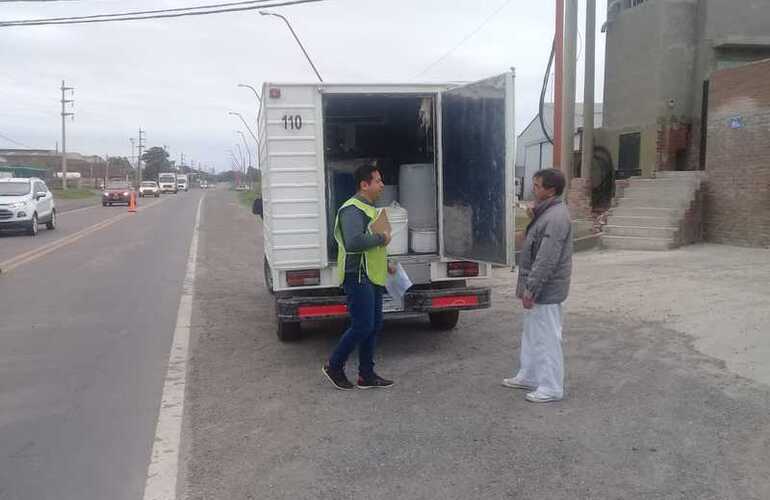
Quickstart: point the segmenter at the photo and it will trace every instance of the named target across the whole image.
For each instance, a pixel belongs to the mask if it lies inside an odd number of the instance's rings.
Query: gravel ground
[[[513,273],[499,268],[491,281],[495,295],[491,310],[464,313],[456,330],[440,333],[429,330],[427,319],[387,322],[378,353],[378,371],[398,384],[389,390],[336,392],[318,372],[342,328],[339,324],[310,325],[302,341],[284,345],[275,338],[272,300],[262,284],[261,226],[226,190],[207,197],[203,216],[184,435],[182,497],[192,499],[473,499],[770,499],[766,464],[770,456],[770,387],[761,382],[763,367],[739,368],[755,364],[755,353],[734,354],[742,348],[715,349],[715,336],[729,326],[749,332],[767,311],[766,279],[751,289],[739,274],[756,274],[738,249],[708,246],[657,254],[590,252],[576,256],[574,293],[569,301],[566,336],[568,398],[558,404],[534,405],[523,400],[523,392],[500,387],[500,379],[515,370],[522,310],[513,298]],[[734,307],[748,301],[749,316]],[[713,314],[714,320],[689,317],[695,314]]]

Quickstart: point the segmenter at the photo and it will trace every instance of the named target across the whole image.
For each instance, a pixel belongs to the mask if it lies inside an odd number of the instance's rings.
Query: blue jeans
[[[365,275],[361,276],[360,283],[358,275],[346,275],[343,287],[347,297],[347,303],[351,321],[351,325],[342,336],[329,359],[329,366],[334,369],[343,369],[345,363],[354,349],[358,346],[359,360],[359,375],[366,379],[374,375],[374,354],[378,334],[382,327],[383,321],[383,288],[372,284]]]

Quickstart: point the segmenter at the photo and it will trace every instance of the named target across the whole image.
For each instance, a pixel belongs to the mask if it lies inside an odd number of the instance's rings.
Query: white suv
[[[44,223],[48,229],[56,229],[56,211],[53,196],[44,182],[38,178],[0,178],[0,230],[9,229],[26,229],[28,234],[34,235],[38,234],[39,224]]]

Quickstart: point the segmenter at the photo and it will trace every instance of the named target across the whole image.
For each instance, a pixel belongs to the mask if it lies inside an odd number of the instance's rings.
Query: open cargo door
[[[444,91],[441,96],[442,169],[441,174],[441,255],[448,258],[477,261],[511,266],[513,251],[513,172],[515,146],[514,125],[514,73],[507,73],[502,75]]]

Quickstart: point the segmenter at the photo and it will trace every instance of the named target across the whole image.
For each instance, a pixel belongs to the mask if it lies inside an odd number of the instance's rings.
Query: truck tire
[[[442,331],[450,330],[456,327],[459,319],[459,311],[455,310],[456,311],[449,311],[429,313],[429,317],[432,328]]]
[[[301,335],[301,324],[298,322],[290,322],[282,321],[278,320],[277,335],[281,342],[290,342],[298,340]]]

